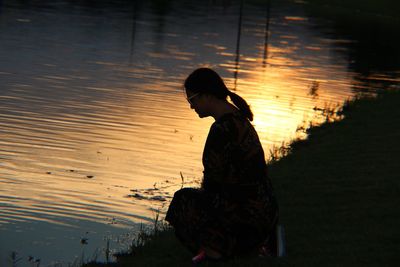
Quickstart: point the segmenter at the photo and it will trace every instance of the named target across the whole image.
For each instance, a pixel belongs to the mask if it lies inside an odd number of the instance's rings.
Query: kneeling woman
[[[185,188],[176,192],[167,213],[166,220],[174,227],[176,235],[181,242],[197,255],[192,261],[198,261],[207,257],[216,259],[229,257],[240,254],[253,251],[267,242],[273,255],[275,249],[273,245],[275,227],[278,219],[278,206],[273,194],[271,183],[266,172],[266,164],[263,150],[257,134],[251,123],[253,116],[249,106],[243,98],[228,89],[219,75],[213,70],[206,68],[200,68],[191,73],[186,80],[184,86],[190,107],[196,111],[200,118],[212,116],[215,120],[210,129],[205,146],[203,154],[204,176],[201,188]],[[231,102],[226,101],[229,95]]]

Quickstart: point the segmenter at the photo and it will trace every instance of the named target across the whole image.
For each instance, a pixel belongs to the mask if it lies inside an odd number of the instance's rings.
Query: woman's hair
[[[249,106],[245,100],[241,97],[235,93],[230,91],[226,86],[224,82],[220,76],[213,70],[208,68],[199,68],[190,74],[186,79],[184,85],[186,92],[190,91],[194,93],[206,94],[210,94],[215,96],[220,99],[226,99],[227,96],[229,96],[234,105],[241,111],[241,113],[251,121],[253,120],[253,114]]]

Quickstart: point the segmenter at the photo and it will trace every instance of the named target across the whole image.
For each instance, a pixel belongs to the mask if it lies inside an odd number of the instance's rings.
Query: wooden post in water
[[[137,13],[138,5],[138,1],[135,0],[134,2],[133,11],[133,18],[132,27],[131,42],[130,59],[130,64],[132,64],[133,59],[134,47],[136,31],[136,25],[137,17],[138,11]]]
[[[264,48],[263,66],[264,67],[266,67],[268,55],[268,46],[269,36],[270,30],[269,32],[270,22],[270,0],[267,0],[267,4],[266,21],[265,35]]]
[[[238,26],[237,40],[236,47],[236,55],[235,64],[234,83],[234,90],[236,90],[238,77],[239,68],[240,52],[240,48],[241,30],[242,22],[243,4],[243,0],[241,0],[240,3],[239,19]]]

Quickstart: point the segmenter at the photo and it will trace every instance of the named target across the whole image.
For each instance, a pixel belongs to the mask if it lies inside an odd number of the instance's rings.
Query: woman
[[[263,245],[268,245],[272,255],[276,251],[273,245],[275,237],[274,232],[278,217],[278,207],[272,191],[271,183],[266,173],[266,164],[262,147],[256,132],[251,123],[253,116],[249,106],[243,98],[228,89],[219,75],[213,70],[206,68],[199,68],[189,75],[184,84],[185,90],[190,107],[196,111],[200,118],[211,116],[216,120],[211,127],[205,146],[203,154],[204,176],[201,188],[185,188],[176,192],[167,213],[166,220],[174,227],[176,235],[181,242],[197,255],[193,259],[194,263],[207,258],[218,259],[253,251]],[[227,101],[228,95],[232,103]]]

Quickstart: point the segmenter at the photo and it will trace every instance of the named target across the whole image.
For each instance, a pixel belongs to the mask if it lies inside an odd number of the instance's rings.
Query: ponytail
[[[230,91],[229,90],[228,95],[235,106],[240,110],[243,115],[251,121],[253,120],[253,114],[250,108],[250,107],[244,99],[235,93]]]
[[[253,120],[253,114],[249,106],[245,100],[241,97],[235,93],[230,91],[226,86],[224,82],[220,76],[213,70],[208,68],[199,68],[192,72],[186,79],[184,85],[186,91],[190,91],[194,93],[210,94],[215,96],[220,99],[226,99],[227,96],[229,96],[234,105],[240,110],[243,115],[251,121]]]

